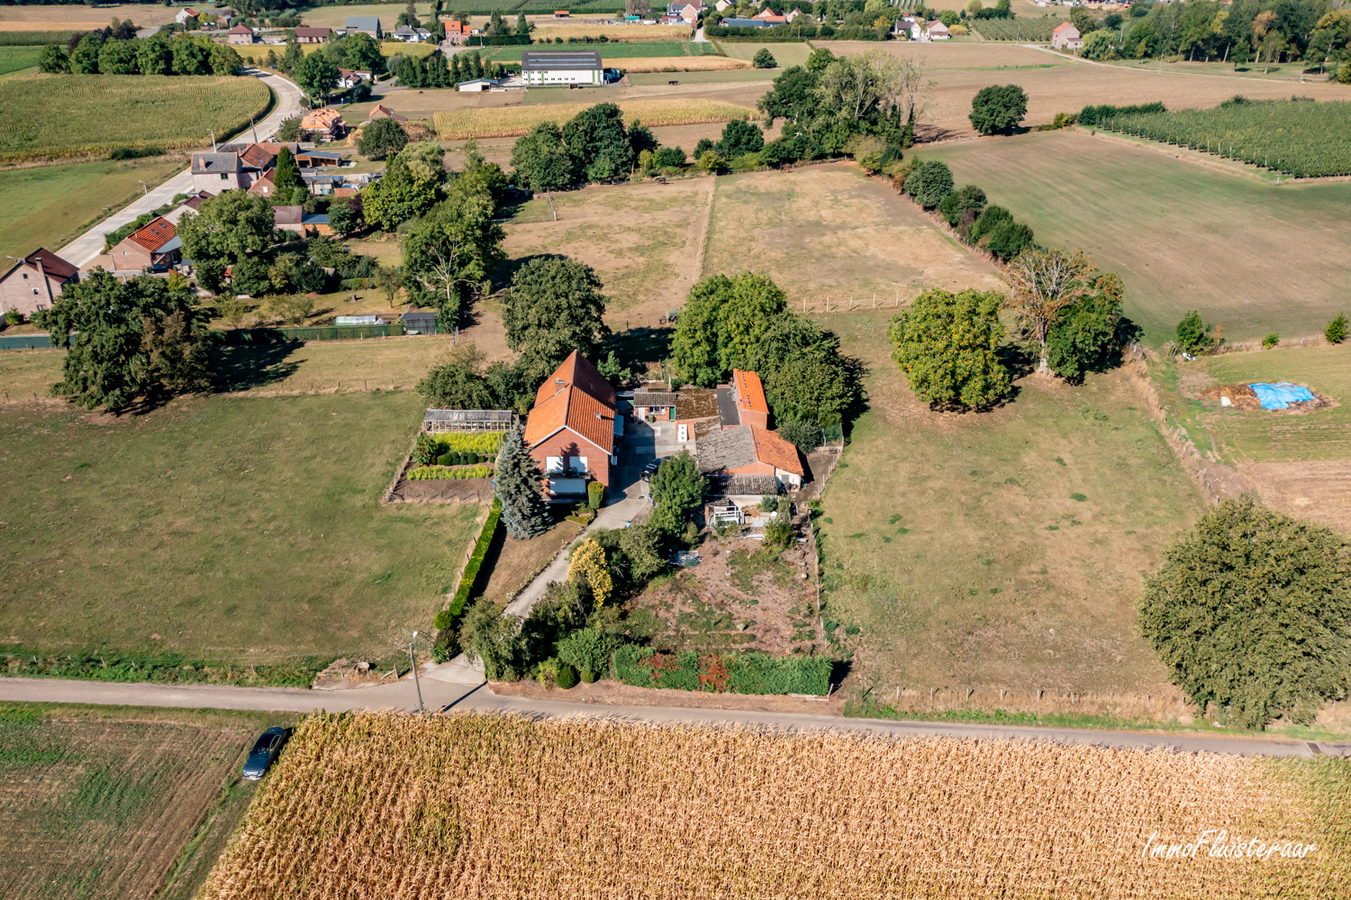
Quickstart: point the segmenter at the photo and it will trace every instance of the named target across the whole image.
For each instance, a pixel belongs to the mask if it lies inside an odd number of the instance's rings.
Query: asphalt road
[[[435,671],[421,677],[420,685],[425,708],[433,712],[466,711],[513,713],[535,717],[580,716],[651,724],[703,724],[769,728],[791,732],[824,730],[894,737],[945,737],[982,740],[1028,739],[1119,748],[1169,748],[1182,753],[1208,752],[1252,756],[1351,756],[1351,742],[1336,743],[968,724],[863,719],[736,710],[648,707],[627,707],[500,696],[465,671],[463,681],[453,681],[454,674]],[[187,686],[0,677],[0,700],[7,701],[307,712],[322,710],[333,712],[373,709],[417,710],[417,689],[411,680],[370,688],[336,691],[194,685]]]
[[[162,184],[150,189],[148,197],[144,196],[120,211],[107,218],[65,246],[56,251],[59,256],[77,266],[83,266],[102,253],[106,235],[131,222],[138,216],[170,202],[175,195],[190,192],[192,188],[191,169],[186,169]],[[277,99],[273,112],[251,130],[239,135],[240,139],[252,140],[254,129],[261,140],[266,140],[275,134],[282,120],[300,113],[302,93],[296,85],[283,77],[250,69],[249,73],[259,78],[271,87]],[[210,138],[203,135],[204,142]]]

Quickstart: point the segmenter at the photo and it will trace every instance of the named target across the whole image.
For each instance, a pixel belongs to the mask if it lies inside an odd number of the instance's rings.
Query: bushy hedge
[[[1079,125],[1086,126],[1098,125],[1105,119],[1119,115],[1128,115],[1150,113],[1161,113],[1166,111],[1164,104],[1157,101],[1152,103],[1122,106],[1117,106],[1106,104],[1095,106],[1091,105],[1085,106],[1079,114],[1077,121]]]
[[[453,480],[486,478],[491,476],[493,470],[486,466],[479,465],[470,467],[450,468],[442,466],[424,466],[411,470],[408,475],[408,480]]]
[[[418,466],[429,465],[448,454],[473,454],[482,458],[466,460],[462,464],[487,461],[488,458],[495,458],[499,451],[502,437],[501,432],[471,433],[419,434],[413,455],[413,462]],[[456,464],[443,462],[442,465]]]
[[[454,620],[460,616],[477,580],[478,575],[492,541],[501,516],[501,506],[498,500],[494,499],[452,600],[447,609],[437,614],[435,624],[438,629],[447,629]]]
[[[435,462],[440,466],[461,466],[481,464],[489,461],[490,457],[483,454],[455,451],[443,454]]]
[[[832,662],[829,658],[797,656],[776,657],[760,652],[723,653],[702,655],[695,651],[659,653],[650,648],[626,645],[615,651],[613,661],[616,677],[623,683],[641,687],[749,694],[801,694],[824,695],[829,691]]]

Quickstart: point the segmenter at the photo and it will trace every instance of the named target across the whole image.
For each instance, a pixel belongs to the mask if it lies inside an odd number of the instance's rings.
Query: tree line
[[[214,43],[209,37],[158,33],[144,40],[135,38],[134,30],[129,34],[94,32],[74,36],[68,46],[48,43],[40,52],[38,63],[41,72],[55,74],[167,75],[187,76],[200,75],[234,75],[243,65],[242,57],[232,46]]]

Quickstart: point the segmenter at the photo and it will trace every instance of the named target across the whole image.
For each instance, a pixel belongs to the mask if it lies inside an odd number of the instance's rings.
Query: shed
[[[599,85],[604,83],[604,77],[601,56],[598,51],[578,51],[528,50],[522,52],[522,79],[527,86],[584,84]]]
[[[406,333],[412,335],[433,335],[437,334],[436,314],[432,312],[409,311],[402,314],[401,318],[405,326]]]
[[[428,433],[502,431],[506,431],[513,427],[517,421],[516,413],[508,410],[468,410],[428,409],[425,416],[422,431]]]

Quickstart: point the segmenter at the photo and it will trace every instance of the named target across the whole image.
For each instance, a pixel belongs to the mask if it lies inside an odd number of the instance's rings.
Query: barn
[[[575,51],[531,50],[522,52],[522,79],[527,86],[570,85],[601,85],[605,82],[600,53],[596,51]]]

